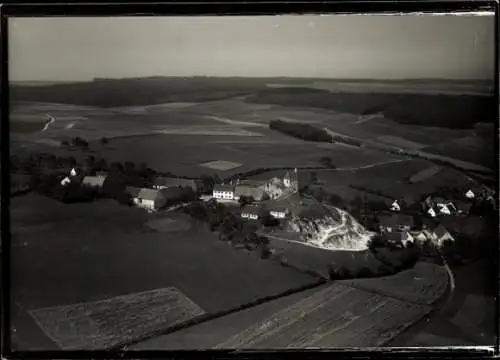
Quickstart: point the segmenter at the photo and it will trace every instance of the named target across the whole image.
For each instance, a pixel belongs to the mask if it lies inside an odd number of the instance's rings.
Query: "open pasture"
[[[63,350],[92,350],[105,349],[125,341],[134,339],[148,334],[183,322],[204,314],[203,310],[191,300],[175,288],[164,288],[144,292],[124,295],[98,301],[82,303],[31,310],[30,314],[49,337]]]
[[[347,347],[362,347],[379,346],[430,311],[428,307],[408,303],[376,294],[362,291],[340,284],[334,284],[286,308],[265,319],[260,320],[250,327],[217,345],[217,349],[237,349],[320,348]]]
[[[131,349],[144,350],[180,350],[217,348],[222,349],[240,348],[244,349],[269,348],[286,348],[291,344],[298,348],[310,347],[319,348],[347,347],[354,346],[365,347],[382,345],[430,311],[431,307],[406,302],[382,295],[351,287],[343,281],[327,284],[320,287],[274,300],[204,323],[134,345]],[[379,279],[366,279],[368,283]],[[406,285],[411,286],[414,282]]]
[[[120,161],[146,162],[150,168],[160,171],[169,171],[179,175],[192,176],[215,173],[225,176],[238,172],[250,171],[256,168],[289,167],[315,167],[320,166],[319,159],[323,156],[329,156],[337,166],[365,166],[383,160],[383,154],[356,149],[350,149],[339,146],[339,150],[323,149],[318,149],[315,144],[303,142],[285,143],[264,142],[257,140],[252,143],[251,137],[241,136],[242,141],[238,142],[234,137],[215,135],[211,136],[191,135],[158,135],[133,136],[112,139],[108,145],[104,147],[96,143],[91,143],[90,148],[99,148],[99,156],[105,158],[107,162]],[[229,169],[211,169],[199,165],[218,160],[238,164],[242,164],[241,167]],[[79,150],[71,151],[64,149],[55,149],[56,155],[70,154],[78,158]],[[81,153],[80,157],[85,158],[87,154]],[[259,137],[261,141],[269,138]]]
[[[430,305],[442,296],[446,291],[448,284],[448,275],[444,267],[425,262],[417,262],[414,267],[400,272],[394,275],[370,279],[352,279],[339,281],[342,283],[353,287],[380,294],[423,305]]]
[[[155,217],[142,210],[120,205],[113,201],[98,201],[93,203],[65,205],[36,195],[30,194],[12,200],[12,227],[15,235],[12,239],[12,299],[24,309],[34,309],[78,303],[84,301],[97,301],[117,296],[173,286],[209,313],[228,310],[259,299],[317,282],[317,278],[234,249],[219,240],[201,224],[195,223],[180,236],[174,232],[155,232],[146,229],[144,224]],[[17,334],[29,349],[31,330]],[[18,322],[26,321],[19,317],[12,317],[13,326],[20,327]],[[17,231],[35,226],[38,231]],[[40,226],[47,223],[52,225],[45,227]]]
[[[169,334],[157,336],[131,346],[129,349],[134,350],[188,350],[211,349],[220,343],[228,339],[235,334],[239,333],[251,326],[257,321],[262,320],[271,316],[275,313],[309,296],[328,285],[321,285],[321,286],[306,290],[269,301],[264,302],[258,305],[247,308],[234,313],[176,331]]]

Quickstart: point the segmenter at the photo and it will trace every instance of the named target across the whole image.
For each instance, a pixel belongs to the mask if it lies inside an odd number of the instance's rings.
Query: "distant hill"
[[[93,81],[76,83],[56,83],[50,84],[38,82],[11,85],[10,97],[13,102],[24,101],[54,102],[78,105],[103,107],[152,105],[169,102],[199,102],[216,100],[252,94],[246,101],[258,103],[323,109],[362,115],[381,113],[387,118],[403,124],[408,124],[454,128],[472,128],[478,121],[490,123],[495,121],[498,110],[497,99],[493,96],[442,94],[433,94],[368,92],[364,93],[362,85],[357,86],[358,92],[333,92],[308,87],[308,83],[315,79],[295,78],[279,78],[203,77],[171,77],[154,76],[143,78],[107,79],[98,78]],[[337,79],[342,82],[363,82],[419,83],[430,81],[430,86],[440,82],[457,84],[488,83],[482,80],[473,81],[425,79],[385,80]],[[297,85],[293,87],[270,88],[266,85],[271,82]],[[329,79],[316,79],[325,81],[334,81]]]

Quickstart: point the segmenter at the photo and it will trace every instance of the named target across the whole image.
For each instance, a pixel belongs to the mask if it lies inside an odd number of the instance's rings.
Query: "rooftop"
[[[166,197],[179,194],[179,188],[170,188],[158,190],[158,189],[143,188],[131,187],[127,187],[126,190],[132,197],[139,198],[147,200],[156,200],[160,198],[166,198]]]
[[[379,219],[380,225],[387,226],[395,226],[402,225],[413,226],[414,224],[414,220],[412,216],[400,214],[394,214],[392,215],[384,215],[379,217]]]
[[[234,192],[235,188],[235,186],[233,185],[220,184],[216,184],[213,189],[215,191],[229,191]]]
[[[246,205],[241,211],[242,214],[257,214],[261,211],[261,207],[253,205]]]
[[[196,188],[198,186],[197,185],[196,181],[192,179],[188,179],[174,178],[162,176],[156,176],[154,180],[154,184],[169,187],[176,187],[180,186]]]

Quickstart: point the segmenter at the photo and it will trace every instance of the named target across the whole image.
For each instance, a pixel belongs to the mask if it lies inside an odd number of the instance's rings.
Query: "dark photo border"
[[[333,357],[350,358],[387,357],[416,358],[447,357],[452,358],[491,357],[499,353],[499,321],[496,322],[497,340],[493,350],[483,348],[445,348],[436,350],[423,348],[321,350],[309,351],[241,351],[237,350],[219,351],[70,351],[13,351],[10,345],[10,288],[11,284],[10,271],[10,175],[9,126],[8,31],[7,22],[10,17],[85,16],[94,17],[129,16],[220,15],[256,15],[329,13],[334,14],[353,14],[360,13],[369,14],[384,13],[388,14],[411,13],[449,13],[491,11],[495,11],[495,70],[493,76],[495,80],[495,96],[499,98],[499,74],[498,43],[499,30],[498,15],[498,1],[477,1],[355,1],[299,2],[294,1],[280,2],[190,2],[150,3],[132,3],[120,2],[101,4],[4,4],[1,8],[1,74],[2,97],[1,116],[1,173],[1,235],[3,240],[1,245],[2,307],[1,353],[3,357],[21,359],[65,359],[96,358],[110,359],[127,358],[194,358],[192,357],[258,359],[267,358],[296,358],[300,359],[317,358],[329,359]],[[499,154],[498,141],[499,126],[497,113],[496,131],[494,140],[496,154]],[[495,171],[497,183],[499,182],[498,161]],[[498,249],[496,267],[498,271],[500,248]],[[497,297],[497,318],[500,319],[499,306]],[[497,281],[497,294],[499,289]]]

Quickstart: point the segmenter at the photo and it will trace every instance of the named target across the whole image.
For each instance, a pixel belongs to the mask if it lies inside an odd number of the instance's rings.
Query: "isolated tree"
[[[107,144],[108,143],[108,139],[106,137],[102,137],[100,140],[101,145],[103,145],[103,146]]]

